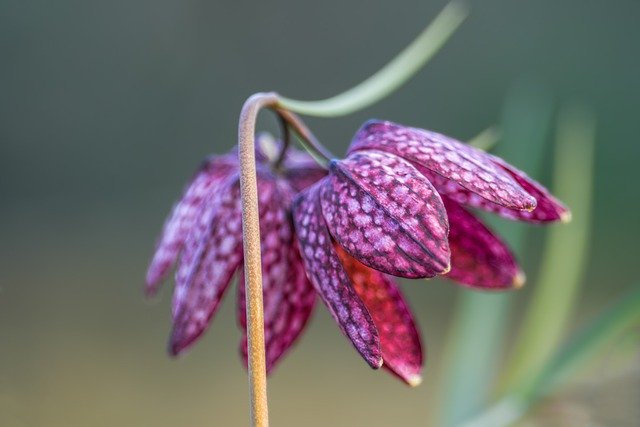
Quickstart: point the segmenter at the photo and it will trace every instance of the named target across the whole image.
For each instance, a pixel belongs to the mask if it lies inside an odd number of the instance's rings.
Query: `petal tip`
[[[515,289],[520,289],[525,285],[526,281],[526,276],[524,272],[520,270],[519,270],[514,277],[512,284]]]
[[[177,342],[172,339],[171,339],[168,345],[167,351],[171,357],[176,358],[180,356],[185,348],[185,347],[178,342]]]
[[[566,224],[572,221],[572,214],[570,210],[566,210],[560,214],[560,222],[564,224]]]
[[[537,200],[533,197],[529,197],[531,198],[525,202],[523,210],[527,212],[531,212],[535,210],[536,209],[538,204]]]
[[[415,374],[410,376],[406,379],[407,384],[411,387],[414,388],[418,386],[422,383],[423,379],[421,375],[419,374]]]
[[[450,272],[452,267],[451,262],[450,260],[447,265],[444,269],[440,274],[444,275],[449,273]]]
[[[384,362],[382,357],[380,355],[379,359],[375,360],[374,359],[374,364],[372,364],[372,367],[375,369],[379,369],[383,366]]]

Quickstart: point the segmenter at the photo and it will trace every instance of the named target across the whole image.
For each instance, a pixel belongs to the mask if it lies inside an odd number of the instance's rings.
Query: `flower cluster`
[[[261,235],[267,369],[271,370],[305,328],[318,294],[345,335],[371,367],[385,367],[410,385],[419,384],[423,360],[421,341],[412,314],[394,278],[428,278],[439,275],[478,289],[507,289],[522,285],[524,277],[507,245],[469,211],[468,207],[482,209],[511,219],[540,223],[569,219],[569,211],[543,187],[503,160],[437,133],[380,121],[369,121],[356,134],[344,160],[331,160],[328,171],[318,167],[308,154],[290,149],[279,167],[258,147],[258,186]],[[177,260],[176,285],[173,302],[173,330],[169,347],[172,354],[179,354],[205,331],[235,273],[239,271],[238,318],[245,334],[240,347],[246,362],[246,333],[242,249],[241,213],[237,154],[209,158],[196,174],[167,221],[147,276],[147,291],[152,294]]]

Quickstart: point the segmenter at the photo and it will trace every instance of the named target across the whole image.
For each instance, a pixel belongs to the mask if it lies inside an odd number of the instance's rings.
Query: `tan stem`
[[[263,107],[275,105],[278,100],[277,94],[271,93],[260,93],[252,96],[245,102],[241,112],[239,124],[239,152],[244,254],[244,269],[246,288],[246,307],[248,350],[248,367],[251,407],[251,425],[257,427],[268,427],[268,414],[266,368],[264,333],[263,295],[262,284],[260,231],[255,154],[255,126],[257,115]]]

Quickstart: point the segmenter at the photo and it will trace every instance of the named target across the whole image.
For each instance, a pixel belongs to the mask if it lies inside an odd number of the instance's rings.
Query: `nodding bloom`
[[[383,366],[409,384],[419,384],[423,361],[420,337],[411,312],[393,276],[408,278],[428,278],[440,275],[478,289],[507,289],[522,285],[524,278],[509,248],[466,208],[480,208],[511,219],[540,223],[568,219],[569,211],[540,185],[499,158],[436,133],[386,122],[370,121],[357,132],[345,160],[331,160],[328,172],[318,167],[308,155],[290,149],[281,167],[271,168],[268,156],[258,153],[258,186],[261,230],[267,367],[269,372],[303,330],[318,294],[348,339],[373,369]],[[173,328],[169,351],[176,355],[195,341],[206,329],[232,276],[239,271],[238,318],[245,333],[241,348],[246,363],[246,334],[244,290],[242,275],[242,238],[237,156],[233,153],[208,159],[195,176],[168,219],[147,275],[147,290],[151,295],[179,257],[173,304]]]
[[[484,209],[509,218],[532,222],[546,222],[568,219],[569,211],[540,185],[515,168],[496,157],[437,133],[387,122],[369,121],[356,133],[346,159],[330,162],[329,175],[298,195],[294,202],[293,213],[298,239],[308,276],[323,301],[342,330],[365,360],[373,367],[385,366],[410,384],[419,383],[422,360],[420,341],[410,312],[392,276],[411,278],[425,278],[442,275],[465,285],[483,289],[504,289],[522,285],[524,277],[508,247],[463,205]]]
[[[222,297],[237,272],[239,277],[237,313],[238,320],[244,332],[240,347],[245,363],[247,359],[247,344],[243,268],[243,255],[238,152],[233,151],[226,155],[209,157],[194,175],[166,222],[146,277],[146,294],[153,295],[176,261],[175,287],[172,305],[173,326],[168,351],[173,355],[178,355],[190,346],[204,333],[217,310]],[[315,301],[315,293],[306,276],[295,239],[290,212],[291,202],[295,194],[326,174],[311,157],[290,148],[278,172],[269,167],[272,160],[264,152],[272,152],[273,141],[264,136],[258,139],[257,166],[264,300],[265,337],[267,366],[268,372],[293,343],[303,329],[312,311]]]

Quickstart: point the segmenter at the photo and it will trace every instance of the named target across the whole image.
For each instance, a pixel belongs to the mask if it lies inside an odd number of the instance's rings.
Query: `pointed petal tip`
[[[380,356],[379,359],[374,361],[374,365],[373,363],[372,366],[374,369],[379,369],[383,366],[384,362],[382,356]]]
[[[185,354],[185,353],[197,340],[201,334],[191,335],[185,335],[185,330],[176,329],[175,326],[171,333],[167,347],[167,351],[171,357],[175,358],[180,357]]]
[[[443,271],[441,273],[442,275],[446,274],[450,272],[452,267],[451,264],[451,262],[450,259],[447,265]]]
[[[157,296],[158,290],[158,286],[155,284],[147,281],[144,286],[143,293],[145,298],[149,300],[152,299]]]
[[[537,199],[532,196],[531,195],[527,201],[526,201],[522,210],[527,212],[531,212],[535,210],[536,209],[538,204]]]
[[[564,224],[566,224],[572,221],[572,214],[570,210],[563,211],[565,212],[560,213],[560,222]]]
[[[406,379],[407,384],[411,387],[414,388],[418,386],[422,383],[423,379],[421,375],[419,374],[415,374],[410,376]]]
[[[526,277],[525,273],[521,270],[519,270],[514,277],[512,284],[513,284],[514,289],[520,289],[525,285],[526,281]]]
[[[180,356],[185,348],[185,346],[181,345],[182,344],[176,341],[172,337],[169,342],[167,347],[167,351],[170,356],[174,358],[176,358]]]

